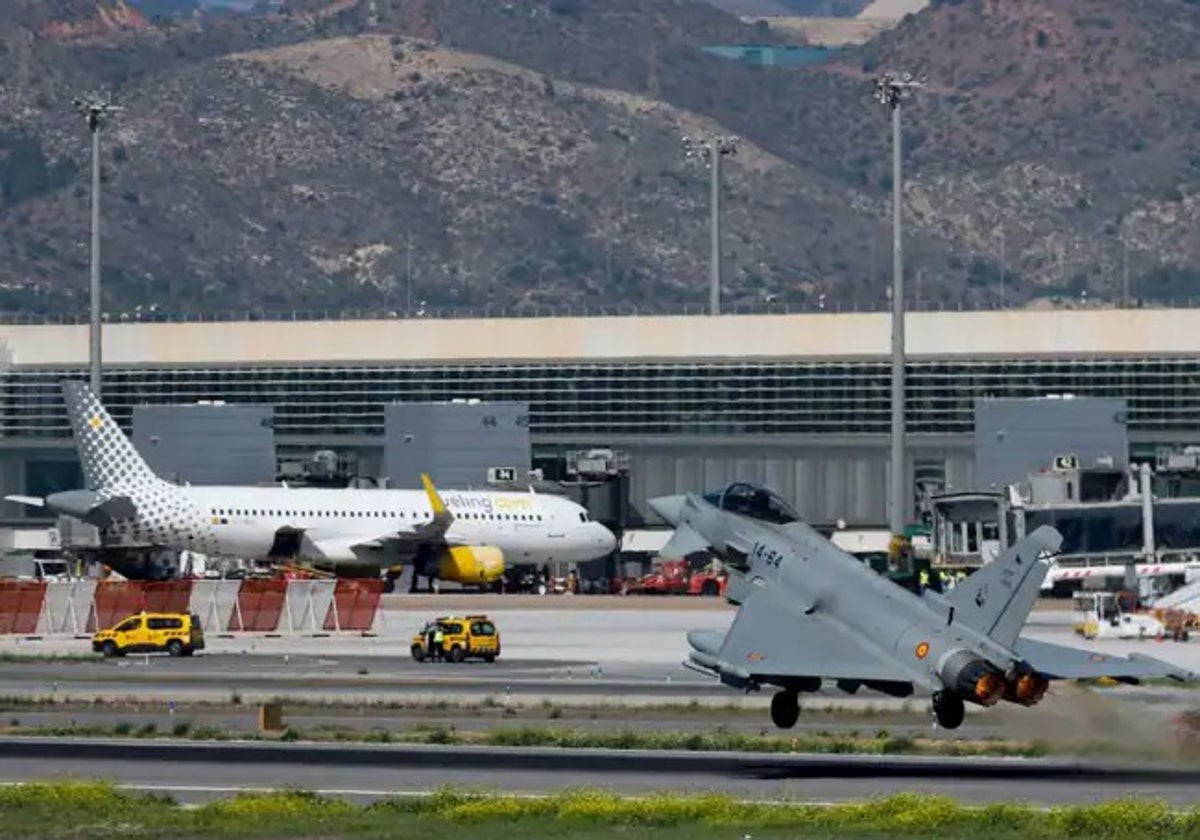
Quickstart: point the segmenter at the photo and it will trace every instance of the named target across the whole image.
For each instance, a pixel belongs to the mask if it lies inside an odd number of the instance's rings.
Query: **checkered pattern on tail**
[[[67,410],[88,489],[115,488],[133,490],[159,483],[159,480],[91,390],[83,382],[63,381],[62,387]]]

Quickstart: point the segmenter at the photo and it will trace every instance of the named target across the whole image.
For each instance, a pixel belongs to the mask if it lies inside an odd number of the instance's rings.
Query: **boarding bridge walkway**
[[[1194,613],[1200,613],[1200,579],[1178,589],[1154,601],[1152,605],[1155,609],[1171,609]]]

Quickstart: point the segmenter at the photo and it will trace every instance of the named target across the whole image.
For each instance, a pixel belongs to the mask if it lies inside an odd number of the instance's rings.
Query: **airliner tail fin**
[[[97,489],[159,481],[157,477],[95,395],[84,383],[75,381],[62,381],[62,390],[87,488]]]

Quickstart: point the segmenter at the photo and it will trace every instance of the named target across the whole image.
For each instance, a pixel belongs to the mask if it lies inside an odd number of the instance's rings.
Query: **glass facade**
[[[866,362],[665,363],[412,365],[113,368],[105,370],[104,402],[120,423],[128,429],[134,404],[218,400],[276,405],[275,428],[279,435],[383,435],[383,404],[395,401],[443,401],[461,398],[529,402],[532,434],[570,434],[585,437],[631,434],[674,434],[887,433],[889,429],[889,363],[885,360]],[[1131,431],[1193,431],[1200,416],[1200,358],[1057,359],[910,361],[908,368],[907,422],[914,433],[971,433],[976,397],[1035,397],[1053,393],[1126,398]],[[66,369],[11,369],[0,376],[0,435],[8,437],[56,437],[70,434],[58,384],[63,377],[86,379],[86,368]]]
[[[1062,555],[1136,554],[1142,550],[1143,543],[1141,503],[1137,501],[1084,508],[1077,507],[1028,509],[1025,513],[1025,532],[1029,533],[1043,525],[1051,525],[1063,535]],[[1200,544],[1200,504],[1193,499],[1155,501],[1153,506],[1154,542],[1160,552],[1195,550]],[[1009,534],[1015,534],[1015,516],[1011,512],[1007,515]]]

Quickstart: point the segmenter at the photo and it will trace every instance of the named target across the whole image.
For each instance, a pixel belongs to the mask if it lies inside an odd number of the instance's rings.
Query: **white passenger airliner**
[[[480,585],[490,584],[503,574],[505,561],[532,564],[585,561],[606,556],[615,549],[616,538],[603,524],[590,520],[584,507],[562,497],[531,492],[453,491],[439,494],[427,476],[421,475],[426,490],[175,485],[157,477],[88,387],[81,382],[66,381],[61,384],[87,489],[59,492],[44,498],[7,495],[6,499],[64,514],[99,527],[104,545],[137,544],[197,552],[201,554],[289,563],[303,561],[344,576],[374,576],[401,564],[413,564],[414,575]]]

